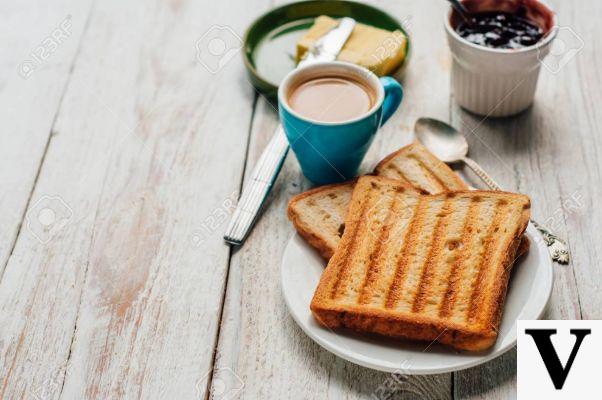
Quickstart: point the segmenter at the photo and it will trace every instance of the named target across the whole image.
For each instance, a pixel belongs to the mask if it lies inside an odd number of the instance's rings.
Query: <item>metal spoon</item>
[[[472,26],[472,22],[471,15],[467,8],[458,0],[448,0],[451,5],[454,9],[460,16],[468,25]]]
[[[498,184],[473,160],[467,157],[468,149],[468,144],[464,136],[454,128],[446,123],[435,119],[427,118],[419,118],[415,124],[415,130],[416,138],[430,150],[433,154],[446,163],[452,163],[462,161],[493,190],[502,190]],[[542,235],[553,260],[564,265],[569,262],[569,256],[568,247],[565,242],[560,239],[546,228],[533,220],[530,221]]]

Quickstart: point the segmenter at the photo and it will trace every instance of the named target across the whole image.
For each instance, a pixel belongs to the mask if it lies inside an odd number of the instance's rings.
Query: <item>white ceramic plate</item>
[[[531,241],[531,247],[527,256],[522,258],[514,268],[511,278],[498,338],[494,346],[487,351],[474,353],[457,351],[437,343],[432,344],[406,341],[396,341],[349,333],[335,332],[318,324],[313,317],[309,308],[310,302],[326,263],[299,235],[293,236],[286,247],[281,266],[281,281],[283,294],[291,315],[308,336],[324,348],[340,357],[357,364],[377,370],[407,374],[431,374],[455,371],[478,365],[501,355],[516,344],[516,321],[520,319],[539,319],[544,311],[552,290],[553,280],[552,264],[545,244],[534,227],[529,223],[526,233]]]

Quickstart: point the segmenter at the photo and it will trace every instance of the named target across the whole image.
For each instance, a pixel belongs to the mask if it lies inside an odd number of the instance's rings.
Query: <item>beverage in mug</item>
[[[391,77],[379,78],[365,68],[346,62],[332,61],[334,62],[317,62],[290,72],[281,83],[278,94],[279,114],[284,131],[306,177],[316,184],[340,182],[354,178],[364,157],[378,130],[398,108],[403,96],[401,85]]]
[[[288,99],[291,108],[302,116],[314,120],[322,122],[340,122],[356,118],[365,114],[374,106],[376,95],[370,87],[360,81],[344,75],[335,76],[319,77],[302,82],[292,89]]]

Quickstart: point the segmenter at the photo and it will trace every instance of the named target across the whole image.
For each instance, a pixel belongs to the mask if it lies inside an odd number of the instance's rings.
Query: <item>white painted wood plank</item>
[[[49,3],[45,1],[28,0],[17,3],[3,1],[0,5],[0,34],[3,39],[2,62],[0,66],[0,119],[4,125],[0,137],[0,159],[2,163],[0,170],[0,224],[3,228],[0,232],[0,272],[1,276],[14,244],[51,133],[51,129],[57,112],[91,7],[91,1],[60,0]]]
[[[380,131],[364,163],[365,171],[371,171],[374,165],[385,156],[414,140],[413,129],[416,119],[423,117],[439,118],[445,120],[449,118],[449,109],[451,56],[445,36],[442,20],[447,4],[440,2],[422,2],[418,5],[411,2],[384,2],[383,7],[391,10],[392,14],[402,20],[409,30],[412,38],[411,60],[407,71],[399,78],[403,86],[404,92],[404,99],[394,118],[389,121]]]
[[[602,268],[600,261],[602,254],[602,244],[599,239],[602,228],[602,211],[599,206],[599,201],[602,197],[602,139],[600,135],[602,128],[602,112],[599,107],[602,102],[602,55],[598,44],[601,30],[598,16],[602,14],[602,2],[592,0],[573,5],[558,0],[553,3],[558,11],[560,24],[573,31],[565,30],[558,36],[570,45],[579,44],[573,33],[583,41],[583,49],[572,58],[565,59],[566,63],[556,75],[544,70],[540,99],[546,99],[547,108],[540,112],[542,136],[546,135],[548,150],[544,152],[546,162],[551,168],[544,168],[546,175],[546,184],[557,186],[558,194],[542,216],[565,231],[573,255],[572,268],[563,273],[574,273],[577,284],[580,314],[575,317],[585,319],[602,319]],[[560,314],[563,319],[568,317]]]
[[[59,196],[73,213],[46,245],[22,230],[0,286],[0,325],[4,334],[0,350],[1,398],[31,397],[41,391],[46,398],[131,398],[203,398],[207,382],[203,380],[211,366],[229,251],[221,239],[220,222],[228,208],[227,198],[236,194],[241,177],[254,93],[242,80],[244,70],[238,58],[213,75],[197,62],[195,42],[215,24],[230,24],[234,32],[241,32],[254,5],[192,1],[170,2],[97,2],[56,123],[54,135],[32,198],[34,202],[46,195]],[[197,241],[206,227],[210,232],[204,241]]]
[[[70,84],[31,204],[58,195],[53,207],[67,206],[67,226],[52,232],[51,241],[42,245],[24,227],[0,287],[0,392],[3,399],[44,394],[57,399],[66,376],[63,398],[107,397],[192,398],[205,396],[205,375],[210,369],[228,253],[220,238],[223,225],[201,245],[194,241],[211,222],[226,212],[241,170],[253,92],[244,80],[238,59],[214,77],[194,66],[194,42],[213,23],[229,23],[240,33],[257,7],[236,5],[237,13],[227,4],[211,5],[217,12],[206,16],[207,4],[172,3],[168,5],[105,3],[99,3]],[[578,8],[556,2],[561,19],[580,22],[575,28],[584,38],[587,47],[557,75],[543,75],[534,109],[509,121],[486,121],[471,140],[471,153],[507,187],[531,194],[536,218],[552,218],[560,234],[569,239],[573,252],[572,267],[558,267],[550,318],[600,318],[599,260],[600,246],[596,239],[601,227],[595,200],[600,198],[600,142],[595,134],[601,126],[599,56],[594,50],[598,23],[591,17],[600,6],[594,2]],[[272,197],[272,203],[245,247],[236,253],[232,262],[216,367],[229,368],[245,382],[241,397],[309,398],[314,397],[370,398],[383,388],[388,396],[447,398],[452,394],[449,374],[391,383],[391,376],[356,367],[325,352],[306,337],[287,314],[279,289],[279,261],[292,229],[285,217],[286,200],[306,186],[291,155]],[[76,33],[25,83],[49,73],[26,90],[7,81],[1,102],[7,93],[26,94],[15,102],[6,96],[6,120],[17,120],[14,131],[37,132],[17,145],[7,134],[1,136],[8,156],[27,166],[16,171],[25,178],[15,183],[12,167],[2,199],[8,211],[0,216],[8,228],[0,239],[5,261],[37,170],[61,91],[60,78],[69,68],[60,56]],[[411,140],[409,130],[417,116],[427,115],[445,119],[448,108],[448,56],[438,11],[442,6],[381,3],[400,18],[411,14],[416,48],[405,82],[407,101],[376,141],[365,165]],[[514,396],[515,354],[511,353],[486,365],[456,374],[454,392],[457,398],[506,398]],[[247,173],[277,123],[275,113],[260,99],[253,130]],[[476,126],[480,119],[454,109],[453,124]],[[29,103],[40,118],[14,117],[13,108],[22,109]],[[77,337],[71,342],[76,319]],[[72,364],[65,364],[71,350]]]
[[[23,336],[13,328],[26,324],[25,313],[30,312],[27,301],[18,295],[20,287],[11,281],[11,273],[3,274],[10,257],[20,228],[27,231],[31,240],[31,231],[38,232],[44,241],[44,234],[39,231],[40,226],[34,218],[29,226],[25,212],[51,133],[52,128],[86,24],[91,9],[91,1],[60,0],[51,3],[33,0],[16,3],[7,2],[0,3],[0,33],[3,39],[3,46],[0,85],[0,118],[3,122],[3,130],[0,136],[0,157],[3,166],[0,170],[0,224],[3,228],[0,232],[0,275],[7,283],[0,286],[0,292],[12,295],[10,302],[0,302],[0,318],[2,329],[0,336],[0,398],[20,398],[40,393],[42,385],[28,386],[32,381],[45,382],[49,392],[57,392],[56,375],[60,375],[60,366],[66,359],[66,352],[60,359],[52,360],[47,366],[32,368],[31,360],[23,359],[21,364],[14,356],[18,348],[23,348],[36,339],[39,345],[45,339],[41,336],[35,339]],[[29,267],[25,262],[20,273],[29,273]],[[26,312],[19,315],[15,313],[20,306]],[[49,309],[49,313],[56,315],[61,310]],[[21,256],[13,254],[13,260]]]
[[[586,46],[555,75],[543,67],[533,108],[513,118],[487,120],[481,123],[481,119],[455,108],[454,125],[476,130],[468,135],[472,155],[506,188],[531,195],[533,216],[548,225],[559,235],[568,240],[572,253],[572,261],[570,266],[555,265],[555,281],[553,294],[545,318],[560,319],[600,318],[601,297],[599,288],[601,273],[597,256],[602,250],[596,238],[600,228],[600,212],[595,204],[600,197],[600,154],[602,146],[597,134],[602,123],[602,115],[592,104],[601,100],[602,78],[594,46]],[[493,399],[514,398],[516,393],[516,351],[512,352],[485,365],[458,373],[455,382],[456,398]],[[593,44],[599,31],[598,23],[593,16],[599,14],[601,5],[594,1],[575,4],[555,0],[552,4],[557,11],[560,25],[570,27],[588,43]]]
[[[280,291],[280,263],[283,251],[294,230],[286,217],[286,206],[291,196],[307,188],[308,182],[301,174],[295,157],[290,153],[270,198],[268,206],[245,245],[234,253],[231,263],[224,312],[220,334],[213,387],[216,392],[224,388],[237,389],[228,377],[236,376],[233,382],[245,383],[238,395],[245,399],[268,398],[304,399],[317,398],[414,398],[425,397],[442,399],[451,398],[451,374],[417,377],[403,377],[399,383],[389,374],[370,370],[345,361],[324,350],[305,335],[289,315]],[[403,106],[379,134],[380,138],[374,143],[370,157],[377,158],[390,152],[410,140],[408,132],[416,117],[432,111],[431,115],[447,118],[449,110],[449,91],[447,82],[444,37],[440,19],[433,18],[433,14],[442,10],[441,5],[436,3],[420,4],[408,1],[396,3],[384,2],[376,3],[402,20],[409,18],[415,41],[414,54],[406,78],[406,101]],[[247,167],[247,176],[277,124],[276,111],[260,98],[253,123]],[[364,167],[368,168],[372,160],[367,159]],[[432,81],[433,77],[441,77],[441,81]]]

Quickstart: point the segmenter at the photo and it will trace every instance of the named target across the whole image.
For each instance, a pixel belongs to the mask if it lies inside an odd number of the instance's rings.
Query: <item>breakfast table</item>
[[[5,399],[269,399],[514,398],[516,391],[516,349],[478,367],[446,374],[415,376],[374,371],[337,358],[307,337],[290,316],[281,294],[280,269],[284,248],[295,232],[285,213],[289,198],[310,187],[291,151],[252,232],[242,247],[230,247],[221,239],[238,197],[278,123],[277,109],[249,83],[238,45],[210,65],[198,56],[197,42],[216,28],[238,39],[254,18],[283,1],[154,1],[30,0],[0,5],[4,43],[0,111],[5,128],[1,136],[0,257],[0,398]],[[533,215],[567,240],[571,253],[570,265],[554,264],[554,288],[544,319],[601,319],[602,301],[600,260],[601,254],[602,209],[593,204],[602,198],[602,110],[602,55],[599,44],[602,1],[547,1],[557,11],[563,41],[543,63],[534,105],[515,117],[495,118],[467,113],[456,104],[450,85],[451,58],[442,23],[448,4],[443,1],[369,1],[402,21],[412,37],[412,53],[406,72],[399,77],[405,92],[403,103],[374,141],[362,167],[367,172],[384,156],[413,140],[412,128],[417,118],[427,116],[450,122],[467,136],[471,155],[506,189],[530,195]],[[467,171],[463,171],[476,187],[481,183]]]

